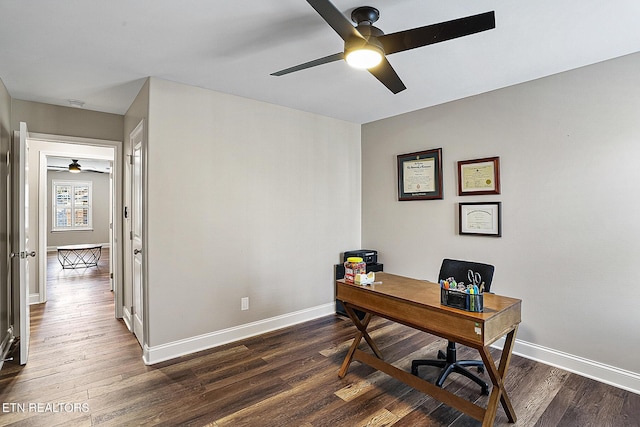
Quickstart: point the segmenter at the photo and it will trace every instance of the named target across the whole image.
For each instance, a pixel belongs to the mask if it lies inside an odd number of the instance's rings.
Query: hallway
[[[92,425],[89,404],[89,390],[100,384],[107,384],[121,377],[127,366],[145,369],[142,363],[140,346],[121,320],[115,319],[113,295],[109,282],[109,249],[104,247],[97,267],[62,270],[55,252],[49,252],[47,259],[47,303],[31,305],[31,337],[28,363],[23,368],[15,362],[6,362],[0,374],[0,402],[16,405],[11,412],[0,414],[0,424],[56,425],[68,422],[72,425]],[[45,406],[57,401],[58,405]]]

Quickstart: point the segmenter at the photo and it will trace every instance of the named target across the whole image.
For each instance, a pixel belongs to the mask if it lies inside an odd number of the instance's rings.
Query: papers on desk
[[[375,279],[375,272],[370,272],[367,274],[356,274],[354,278],[354,283],[356,284],[363,285],[368,285],[374,283]]]

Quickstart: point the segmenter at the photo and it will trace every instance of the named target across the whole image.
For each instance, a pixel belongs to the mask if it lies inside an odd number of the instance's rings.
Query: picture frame
[[[398,197],[398,201],[443,199],[442,168],[442,148],[397,155]]]
[[[497,237],[502,237],[501,210],[501,202],[472,202],[468,203],[459,203],[459,235],[477,235]]]
[[[489,157],[479,159],[458,161],[458,196],[500,194],[500,157]]]

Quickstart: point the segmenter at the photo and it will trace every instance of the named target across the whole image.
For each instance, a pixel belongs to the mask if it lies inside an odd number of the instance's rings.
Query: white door
[[[133,294],[133,331],[141,345],[143,347],[144,335],[143,323],[144,321],[144,309],[143,286],[144,275],[143,262],[144,258],[143,251],[143,186],[142,155],[143,145],[144,123],[141,121],[131,134],[132,152],[132,196],[131,223],[132,231],[131,235],[132,241],[132,272],[133,276],[132,280]]]
[[[29,226],[28,222],[29,206],[28,167],[28,132],[26,123],[20,122],[20,131],[14,134],[12,166],[12,200],[13,208],[12,231],[12,276],[13,290],[17,289],[15,284],[19,284],[18,293],[18,301],[16,313],[18,320],[18,329],[16,336],[20,336],[20,365],[27,364],[30,333],[29,288],[28,261],[30,256],[34,257],[36,252],[29,249]]]
[[[109,183],[109,246],[110,250],[109,263],[109,270],[110,274],[109,278],[110,282],[110,287],[111,291],[115,291],[114,282],[114,275],[115,271],[114,264],[114,260],[116,253],[115,247],[114,230],[114,208],[115,200],[114,202],[113,169],[113,161],[110,162]]]

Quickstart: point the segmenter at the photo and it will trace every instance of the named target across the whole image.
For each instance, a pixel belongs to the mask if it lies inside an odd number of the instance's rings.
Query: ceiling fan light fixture
[[[68,168],[69,172],[74,173],[80,173],[81,171],[81,165],[79,164],[77,159],[72,159],[72,163],[70,164]]]
[[[384,56],[384,51],[381,43],[375,37],[370,37],[368,40],[360,39],[351,40],[345,44],[345,60],[351,67],[362,69],[368,69],[377,66],[382,60]]]
[[[363,69],[367,69],[372,68],[378,65],[382,60],[383,56],[379,49],[372,47],[363,47],[363,48],[352,50],[347,53],[345,59],[349,65],[355,68]]]

